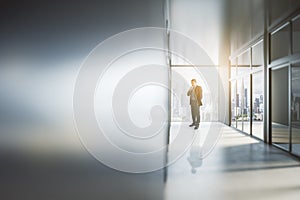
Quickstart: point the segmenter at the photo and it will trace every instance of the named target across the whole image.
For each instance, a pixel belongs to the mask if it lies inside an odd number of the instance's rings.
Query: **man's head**
[[[196,79],[192,79],[191,82],[191,83],[193,87],[196,86],[196,82],[197,84]]]

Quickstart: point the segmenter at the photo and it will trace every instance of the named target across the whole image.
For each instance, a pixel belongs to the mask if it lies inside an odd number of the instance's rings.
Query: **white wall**
[[[203,63],[196,63],[202,65],[212,64],[218,65],[219,54],[220,32],[221,34],[223,0],[185,0],[187,1],[179,0],[170,0],[171,29],[178,31],[189,37],[195,41],[199,45],[200,45],[210,58],[213,63],[207,63],[207,59],[203,56]],[[179,48],[188,49],[183,43]],[[180,64],[175,62],[173,60],[173,64]]]

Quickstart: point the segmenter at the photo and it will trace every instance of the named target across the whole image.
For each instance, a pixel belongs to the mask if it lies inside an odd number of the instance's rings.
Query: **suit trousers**
[[[200,108],[197,101],[191,101],[191,111],[193,123],[194,125],[199,126],[200,120],[200,112],[199,108]]]

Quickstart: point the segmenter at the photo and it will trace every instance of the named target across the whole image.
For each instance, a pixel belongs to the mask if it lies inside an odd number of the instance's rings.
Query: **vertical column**
[[[269,54],[270,46],[268,29],[269,23],[269,4],[270,6],[269,0],[265,0],[264,3],[264,46],[263,50],[264,54],[264,101],[264,117],[263,115],[264,121],[264,136],[263,138],[265,143],[271,144],[272,143],[271,138],[271,129],[270,122],[271,110],[270,93],[271,89],[270,78],[270,73],[268,68],[269,62]]]

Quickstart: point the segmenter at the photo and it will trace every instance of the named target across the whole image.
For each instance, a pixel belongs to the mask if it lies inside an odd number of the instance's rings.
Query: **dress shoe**
[[[188,126],[190,127],[195,126],[195,124],[193,123]]]
[[[199,127],[200,126],[195,126],[194,128],[196,131]]]

